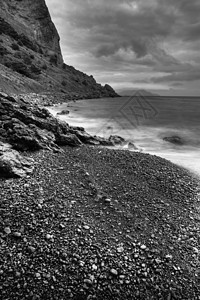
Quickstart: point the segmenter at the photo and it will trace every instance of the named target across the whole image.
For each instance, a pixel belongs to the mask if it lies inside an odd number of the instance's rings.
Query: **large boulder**
[[[76,135],[81,142],[85,144],[94,144],[92,143],[96,142],[96,144],[100,144],[95,138],[86,132],[86,131],[73,128],[71,128],[70,131],[71,133]]]
[[[95,140],[96,140],[101,144],[99,145],[106,146],[114,146],[114,143],[111,141],[105,138],[98,136],[94,136]]]
[[[128,142],[128,146],[127,144],[129,150],[138,150],[138,149],[132,142]]]
[[[0,177],[6,178],[19,177],[23,177],[27,175],[32,173],[34,168],[34,163],[33,159],[21,156],[17,151],[12,149],[11,145],[10,145],[6,143],[0,142]]]
[[[68,110],[63,110],[59,112],[58,111],[57,115],[67,115],[71,112]]]
[[[75,147],[80,146],[82,144],[78,137],[74,134],[68,133],[66,134],[61,134],[57,136],[57,138],[56,142],[59,146],[63,146],[67,145]]]
[[[12,144],[13,148],[19,151],[34,151],[42,149],[50,149],[57,150],[60,148],[55,144],[56,140],[55,135],[51,132],[44,129],[41,129],[37,127],[37,126],[33,124],[27,125],[15,118],[12,118],[12,119],[4,122],[4,131],[5,131],[3,135],[4,136],[8,135],[7,139],[10,144]]]
[[[125,139],[119,136],[115,135],[111,135],[108,140],[114,144],[115,145],[121,145],[125,143]]]
[[[9,135],[7,137],[8,142],[17,150],[26,151],[26,150],[30,150],[32,151],[42,149],[42,147],[40,144],[39,140],[36,136],[33,130],[22,122],[15,118],[14,118],[9,121],[5,122],[4,127],[4,128]]]
[[[33,105],[28,103],[22,99],[15,100],[15,99],[5,94],[0,93],[0,119],[1,123],[0,130],[1,140],[10,143],[16,150],[23,151],[34,151],[42,149],[50,149],[55,151],[59,151],[59,146],[64,145],[77,146],[81,144],[81,143],[77,136],[71,135],[68,124],[55,118],[45,109],[41,109],[35,104]]]

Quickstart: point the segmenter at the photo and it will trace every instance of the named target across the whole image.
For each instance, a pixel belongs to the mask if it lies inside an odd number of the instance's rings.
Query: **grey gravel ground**
[[[66,299],[103,299],[167,299],[200,299],[199,265],[200,241],[200,214],[198,194],[199,190],[198,180],[186,171],[161,158],[145,154],[82,146],[78,149],[66,147],[62,154],[43,151],[27,155],[33,157],[37,164],[33,176],[21,179],[0,180],[0,299]]]

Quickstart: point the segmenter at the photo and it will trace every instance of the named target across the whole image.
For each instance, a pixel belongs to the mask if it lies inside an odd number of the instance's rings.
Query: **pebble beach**
[[[199,270],[199,234],[200,230],[199,189],[199,180],[187,171],[162,158],[143,153],[118,150],[111,150],[101,147],[89,147],[84,145],[79,148],[63,147],[61,153],[43,151],[25,154],[35,159],[36,165],[33,175],[25,178],[1,180],[0,221],[0,295],[2,300],[7,299],[114,299],[200,299]]]

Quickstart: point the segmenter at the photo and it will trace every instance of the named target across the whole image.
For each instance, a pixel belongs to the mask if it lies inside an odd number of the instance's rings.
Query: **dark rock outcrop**
[[[107,83],[104,87],[105,93],[106,95],[104,96],[108,96],[113,97],[113,96],[115,93],[114,89],[109,85]]]
[[[61,146],[70,146],[77,147],[84,144],[114,146],[113,142],[97,136],[94,137],[89,134],[82,127],[71,127],[66,123],[54,117],[45,109],[40,107],[36,104],[32,104],[26,101],[22,98],[19,99],[11,97],[4,93],[0,93],[0,177],[4,177],[8,178],[13,177],[21,177],[32,172],[33,170],[33,162],[32,160],[22,156],[18,151],[22,152],[27,151],[36,151],[42,149],[58,152],[62,151]]]
[[[131,142],[129,142],[128,145],[128,149],[133,150],[138,150],[138,148]]]
[[[69,114],[69,110],[62,110],[62,111],[57,113],[57,115],[68,115]]]
[[[63,146],[67,145],[77,147],[75,146],[80,146],[82,144],[78,137],[74,134],[68,133],[66,134],[61,134],[59,135],[59,139],[57,139],[57,143],[59,146]]]
[[[42,149],[57,151],[61,151],[60,146],[68,145],[71,146],[79,146],[83,144],[98,145],[113,145],[112,142],[100,137],[94,137],[89,134],[81,127],[71,127],[66,123],[54,117],[45,109],[40,107],[36,104],[32,104],[28,103],[22,99],[16,99],[5,94],[0,93],[0,141],[11,144],[14,149],[20,151],[34,151]]]
[[[24,157],[20,155],[17,151],[13,150],[9,144],[0,142],[0,177],[8,178],[17,177],[23,177],[27,175],[32,173],[34,168],[34,161],[30,158]]]
[[[111,135],[109,138],[109,141],[113,143],[115,145],[122,145],[125,141],[125,139],[119,136],[115,135]]]
[[[96,137],[102,146],[114,146],[114,143],[108,139],[101,137],[98,136],[98,137],[95,136],[95,139]]]

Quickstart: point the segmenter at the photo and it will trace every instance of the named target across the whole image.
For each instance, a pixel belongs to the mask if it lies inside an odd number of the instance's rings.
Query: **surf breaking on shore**
[[[124,138],[134,144],[138,150],[157,155],[167,159],[184,167],[194,172],[200,176],[200,157],[199,152],[200,148],[199,131],[199,120],[198,116],[200,111],[199,103],[197,98],[193,98],[153,97],[146,99],[154,108],[156,112],[148,118],[143,115],[141,111],[138,111],[138,103],[135,99],[131,100],[125,97],[111,99],[105,98],[100,100],[94,99],[82,100],[47,108],[55,115],[61,111],[68,110],[68,114],[63,114],[59,115],[60,119],[65,121],[71,125],[77,125],[85,128],[87,132],[93,135],[97,134],[103,137],[108,137],[111,135],[118,135]],[[173,144],[163,139],[176,136],[179,138],[182,143]],[[130,104],[133,106],[138,117],[138,124],[133,124],[132,119],[135,123],[137,120],[133,119],[134,115],[130,108]],[[121,114],[121,109],[125,104],[125,108]]]

